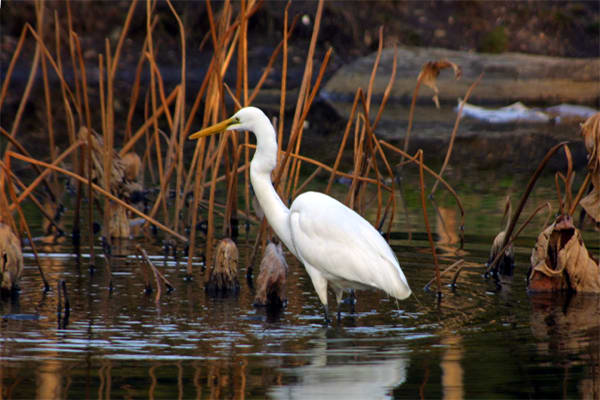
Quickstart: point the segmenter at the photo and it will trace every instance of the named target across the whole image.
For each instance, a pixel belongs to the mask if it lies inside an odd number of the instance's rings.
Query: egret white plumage
[[[255,193],[267,219],[276,234],[289,250],[304,266],[325,309],[325,315],[328,320],[327,285],[332,288],[339,306],[344,290],[377,288],[400,300],[406,299],[412,293],[393,251],[378,231],[356,212],[332,197],[318,192],[305,192],[298,196],[289,209],[281,200],[271,182],[271,173],[276,166],[278,150],[275,131],[267,116],[257,107],[247,107],[241,109],[228,119],[190,135],[190,140],[229,130],[253,132],[257,140],[256,150],[250,165],[250,177]]]

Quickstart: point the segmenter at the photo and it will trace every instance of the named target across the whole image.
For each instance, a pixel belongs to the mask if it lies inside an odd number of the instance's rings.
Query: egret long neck
[[[252,160],[250,167],[250,178],[257,198],[270,225],[280,239],[292,253],[295,253],[292,243],[289,225],[289,210],[285,205],[274,188],[271,179],[271,173],[275,167],[277,162],[277,144],[275,138],[275,132],[270,122],[266,118],[266,123],[260,127],[255,129],[254,133],[257,138],[257,149]]]

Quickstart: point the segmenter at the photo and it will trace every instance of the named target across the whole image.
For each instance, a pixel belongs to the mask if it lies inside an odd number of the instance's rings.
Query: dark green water
[[[0,303],[0,381],[3,398],[338,398],[450,398],[597,398],[600,394],[600,297],[587,295],[563,296],[529,296],[524,288],[530,253],[544,216],[535,219],[517,242],[515,277],[500,285],[482,276],[490,245],[501,224],[503,198],[507,191],[519,195],[524,182],[509,177],[491,186],[487,175],[461,178],[466,212],[464,249],[458,249],[459,216],[451,200],[440,191],[436,197],[439,210],[429,209],[442,269],[460,258],[466,260],[455,289],[444,286],[441,304],[423,288],[435,273],[425,232],[420,228],[408,229],[403,216],[398,218],[391,242],[415,295],[400,303],[378,292],[359,292],[354,314],[344,305],[340,321],[324,327],[320,303],[302,266],[289,253],[288,306],[279,316],[252,307],[254,293],[245,280],[245,267],[239,271],[241,290],[238,297],[222,299],[207,298],[199,281],[185,282],[185,260],[164,259],[160,239],[122,241],[113,248],[113,292],[109,292],[103,257],[96,257],[94,274],[89,274],[89,255],[76,256],[70,244],[41,246],[40,260],[53,290],[44,294],[31,249],[25,247],[26,267],[18,300]],[[138,243],[146,249],[176,289],[155,303],[154,294],[145,294],[143,276],[133,250]],[[68,320],[58,316],[56,283],[65,279],[72,308]],[[424,226],[414,187],[407,185],[410,222],[415,227]],[[534,191],[524,215],[545,199],[554,198],[551,178]],[[600,246],[598,232],[584,230],[587,248],[598,256]],[[247,238],[244,233],[238,241],[242,260],[246,260],[256,227],[252,227]]]

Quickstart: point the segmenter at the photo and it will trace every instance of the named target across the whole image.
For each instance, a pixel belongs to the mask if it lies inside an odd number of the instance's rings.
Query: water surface
[[[112,264],[112,292],[99,242],[95,249],[94,270],[90,270],[90,257],[86,245],[78,256],[68,240],[58,245],[38,245],[40,261],[52,288],[45,294],[31,247],[24,247],[26,268],[18,298],[0,302],[0,387],[4,398],[323,398],[327,399],[404,398],[600,398],[600,295],[529,296],[526,291],[526,277],[531,250],[547,214],[537,216],[517,241],[515,277],[498,282],[483,276],[492,239],[503,226],[502,217],[505,196],[511,193],[515,205],[535,165],[523,161],[518,174],[501,170],[479,171],[458,167],[461,161],[455,158],[445,176],[459,194],[465,207],[464,246],[460,246],[461,219],[453,200],[440,187],[428,210],[442,270],[459,259],[466,260],[454,288],[448,286],[453,274],[443,277],[443,297],[438,304],[435,293],[422,290],[435,274],[423,221],[415,169],[408,167],[403,184],[407,214],[399,206],[390,241],[415,295],[401,303],[378,292],[358,292],[354,311],[347,305],[342,306],[341,319],[324,326],[321,304],[303,267],[288,253],[288,305],[279,315],[252,306],[254,292],[245,279],[245,270],[256,232],[254,224],[238,238],[242,267],[239,272],[241,288],[239,296],[213,299],[204,294],[202,262],[194,259],[195,278],[186,281],[186,258],[165,258],[161,236],[114,242]],[[144,275],[134,249],[138,243],[145,249],[176,289],[155,300],[156,292],[144,293]],[[520,221],[538,205],[551,199],[554,214],[558,208],[553,176],[548,175],[537,184]],[[71,307],[68,317],[58,310],[57,283],[65,280]],[[600,252],[600,236],[588,224],[583,233],[588,248],[597,258]],[[342,200],[348,187],[336,184],[336,195]],[[325,180],[314,186],[322,190]],[[67,222],[73,210],[67,210]],[[449,130],[448,121],[441,129]]]

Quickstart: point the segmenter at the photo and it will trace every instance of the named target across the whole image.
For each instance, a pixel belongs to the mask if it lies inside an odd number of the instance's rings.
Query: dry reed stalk
[[[314,165],[330,172],[334,172],[333,168],[323,163],[308,157],[293,153],[289,156]],[[356,178],[360,181],[373,184],[376,184],[378,180],[363,176],[359,176]],[[343,172],[339,171],[335,171],[335,175],[348,178],[353,178],[355,175]],[[382,188],[387,191],[391,191],[391,188],[383,183]],[[256,145],[251,144],[247,146],[252,149],[256,149]],[[221,178],[217,178],[218,181]],[[244,168],[243,166],[239,168]]]
[[[164,86],[164,81],[162,77],[160,70],[157,65],[153,54],[148,51],[145,55],[147,60],[148,60],[151,72],[155,77],[155,81],[157,85],[158,89],[158,93],[161,103],[164,107],[165,112],[164,112],[170,131],[173,131],[174,127],[173,117],[166,103],[166,98]],[[183,87],[180,85],[180,89],[177,94],[176,103],[179,98],[181,91],[182,93]]]
[[[187,238],[179,234],[163,224],[140,211],[133,207],[96,184],[92,183],[92,189],[120,205],[140,217],[146,219],[150,223],[155,225],[159,228],[176,237],[184,243],[188,242]],[[37,160],[29,158],[11,151],[6,155],[30,163],[34,163],[54,171],[60,173],[87,184],[90,181],[86,178],[52,164],[50,164]],[[17,201],[21,201],[18,198]]]
[[[292,194],[292,198],[294,198],[300,194],[302,193],[302,192],[311,181],[322,171],[322,167],[317,167],[313,172],[313,173],[306,178],[302,184],[298,186]]]
[[[122,47],[128,32],[133,17],[133,13],[136,7],[138,0],[132,0],[131,4],[127,13],[125,21],[122,27],[118,42],[114,53],[112,59],[112,63],[107,64],[107,68],[111,68],[110,69],[109,75],[114,78],[116,72],[119,59],[121,52]]]
[[[63,75],[56,62],[45,45],[43,38],[40,37],[35,29],[28,23],[26,23],[26,26],[29,31],[36,40],[36,46],[39,45],[40,52],[40,56],[44,54],[51,65],[58,78],[62,82],[66,82]],[[66,83],[65,83],[68,94],[72,101],[76,100],[73,94]],[[34,68],[37,73],[37,68],[32,65],[32,73]],[[76,37],[75,33],[72,34]]]
[[[332,48],[329,48],[324,57],[318,74],[312,89],[311,90],[308,97],[303,105],[303,112],[299,121],[298,122],[298,137],[296,141],[296,146],[295,153],[299,155],[302,138],[304,130],[304,122],[307,118],[308,112],[316,95],[321,83],[332,52]],[[288,187],[286,194],[289,195],[289,193],[294,191],[297,186],[300,172],[301,162],[299,160],[292,166],[290,176],[294,178],[288,181],[290,185],[293,183],[293,185]]]
[[[340,164],[349,134],[350,130],[353,125],[354,120],[356,113],[359,100],[362,92],[362,88],[358,88],[356,92],[348,120],[342,138],[338,151],[327,186],[326,185],[325,193],[329,193]]]
[[[440,273],[440,277],[444,275],[450,271],[455,268],[458,268],[458,270],[462,269],[462,267],[464,263],[464,259],[460,259],[449,266],[443,271]],[[424,287],[425,290],[429,290],[429,286],[436,280],[436,277],[435,277],[429,281]],[[454,284],[456,281],[456,275],[453,279]]]
[[[48,74],[46,61],[46,57],[41,57],[42,77],[46,115],[47,126],[49,141],[49,147],[50,161],[54,160],[56,156],[56,148],[54,134],[54,122],[52,110],[51,93],[48,78]],[[42,16],[43,10],[36,2],[36,15],[38,30],[43,41],[45,28],[43,14]],[[51,196],[55,202],[56,200],[55,191],[58,189],[58,183],[57,176],[53,173],[52,179],[51,192]]]
[[[146,34],[148,45],[148,51],[146,57],[148,59],[150,68],[150,95],[153,115],[157,115],[157,101],[156,97],[157,77],[159,82],[159,89],[162,89],[162,80],[159,72],[155,65],[154,47],[152,35],[152,14],[155,3],[150,0],[146,0]],[[157,158],[157,163],[160,184],[161,188],[166,187],[168,191],[168,183],[165,178],[161,146],[160,147],[158,120],[153,118],[152,122],[153,132],[153,139],[155,147],[155,154]],[[156,201],[162,205],[163,218],[166,224],[169,225],[169,215],[165,197],[165,194],[162,189]],[[170,127],[172,127],[172,121],[169,110],[163,101],[164,112]],[[164,91],[160,90],[163,95],[160,99],[164,99]]]
[[[560,172],[555,173],[555,187],[557,194],[557,200],[559,204],[559,214],[563,214],[564,212],[564,206],[563,199],[561,193],[559,181],[559,177],[561,176]]]
[[[69,139],[69,144],[73,144],[76,140],[75,125],[75,121],[67,92],[68,87],[65,81],[61,80],[60,82],[61,86],[61,91],[67,126],[67,131]],[[60,26],[58,17],[58,13],[55,9],[54,17],[55,31],[56,64],[60,75],[63,75],[62,56],[61,45]],[[78,159],[75,153],[72,157],[72,164],[77,171],[78,169]]]
[[[99,86],[100,108],[101,123],[103,136],[102,167],[104,178],[102,183],[106,191],[111,191],[111,176],[112,166],[110,163],[110,156],[106,153],[112,153],[112,148],[108,147],[110,142],[109,137],[107,117],[107,102],[105,97],[104,78],[104,62],[103,55],[99,54],[98,58],[99,70]],[[110,205],[109,201],[106,197],[105,200],[103,212],[103,235],[106,242],[110,247],[110,230],[111,216],[109,210]],[[88,145],[92,145],[90,141]],[[97,174],[101,174],[99,170]]]
[[[452,152],[453,146],[460,122],[462,115],[463,108],[470,96],[475,87],[479,84],[483,76],[482,72],[477,79],[471,84],[466,93],[464,100],[462,100],[456,117],[454,126],[451,135],[449,143],[447,152],[443,162],[442,166],[438,175],[441,177],[446,168],[450,158]],[[438,184],[436,180],[433,186],[430,195],[431,197],[435,192]]]
[[[564,146],[563,149],[565,153],[567,160],[567,175],[563,178],[565,185],[565,198],[564,202],[566,205],[567,209],[571,209],[573,201],[572,194],[572,185],[574,177],[574,174],[572,156],[571,152],[568,146]]]
[[[371,150],[371,156],[372,164],[376,174],[377,180],[377,195],[378,205],[376,222],[376,226],[380,225],[382,201],[381,180],[382,180],[381,175],[377,166],[377,155],[378,153],[384,164],[391,179],[392,184],[391,189],[391,197],[388,204],[392,204],[392,210],[391,212],[388,233],[391,229],[391,224],[392,224],[395,212],[394,179],[394,174],[391,166],[380,144],[375,135],[374,128],[371,126],[368,114],[368,100],[365,100],[361,92],[361,101],[366,114],[365,123],[366,132],[369,136],[369,142]],[[380,111],[384,106],[383,102],[380,106]],[[389,83],[394,83],[391,79]]]
[[[63,231],[54,220],[54,217],[49,214],[44,208],[43,206],[32,193],[29,193],[29,198],[47,220],[51,226],[55,227],[59,231]],[[21,190],[27,190],[27,186],[16,176],[12,170],[8,169],[5,171],[10,175],[10,179],[14,182],[19,186]],[[14,210],[14,206],[12,210],[11,209],[7,202],[6,204],[0,204],[7,212]],[[0,166],[4,167],[5,163],[0,160]],[[36,169],[39,169],[39,166],[35,165]],[[0,223],[2,220],[1,215],[0,217]]]
[[[145,55],[147,51],[148,42],[146,37],[143,44],[142,49],[136,68],[134,76],[134,80],[132,86],[129,103],[129,109],[127,115],[125,126],[125,130],[124,141],[126,142],[130,140],[132,135],[132,123],[139,96],[141,79],[142,70],[146,57]],[[152,25],[153,28],[157,22],[156,18]]]
[[[287,56],[287,42],[291,36],[295,27],[296,23],[299,18],[298,14],[292,22],[291,26],[288,31],[287,24],[287,14],[284,21],[284,32],[288,32],[278,44],[272,53],[267,64],[264,68],[260,77],[247,100],[243,103],[247,105],[252,104],[270,73],[277,58],[282,49]],[[284,80],[283,74],[287,75],[287,59],[284,58],[282,70],[282,81],[280,103],[285,105],[285,85],[283,84]],[[282,117],[282,113],[280,108],[280,120]],[[289,1],[286,9],[286,13],[290,3]],[[284,122],[280,122],[280,128]]]
[[[280,164],[281,159],[279,155],[281,151],[283,143],[283,136],[285,116],[285,109],[287,89],[287,78],[288,56],[288,36],[287,34],[283,36],[282,45],[283,49],[282,58],[282,62],[280,94],[279,115],[278,120],[277,139],[278,149],[277,164]],[[290,34],[292,29],[288,30],[288,26],[289,8],[291,4],[291,0],[288,0],[284,12],[284,24],[283,31],[287,33],[289,30]],[[246,191],[247,203],[249,203],[249,177],[246,172],[245,177],[247,189]],[[249,163],[249,154],[247,150],[245,153],[245,161]],[[248,140],[246,138],[246,144],[248,144]]]
[[[299,90],[295,111],[291,126],[291,134],[288,143],[286,153],[281,163],[278,167],[274,183],[276,190],[280,182],[288,177],[289,169],[288,161],[293,148],[296,147],[296,154],[298,154],[299,146],[298,138],[303,130],[303,123],[305,119],[312,100],[307,100],[310,87],[310,80],[312,76],[312,69],[315,49],[318,36],[324,3],[322,0],[319,0],[316,13],[314,20],[313,30],[306,59],[305,67]],[[284,199],[289,195],[290,185],[285,193]],[[319,88],[316,85],[314,89]]]
[[[435,277],[437,286],[437,290],[438,300],[441,299],[441,281],[439,265],[437,257],[436,248],[433,239],[429,223],[427,209],[426,205],[425,188],[423,168],[424,163],[423,160],[423,153],[421,149],[417,150],[417,155],[419,159],[419,176],[420,184],[421,204],[423,211],[424,221],[427,232],[429,242],[431,247],[432,255],[435,267]]]
[[[210,185],[209,196],[209,205],[207,222],[206,247],[205,254],[207,266],[207,272],[210,268],[211,264],[210,264],[212,257],[212,248],[213,246],[212,242],[214,237],[214,212],[213,212],[215,201],[216,181],[220,162],[227,140],[228,132],[220,138],[217,152],[216,161],[212,169],[212,184]]]
[[[89,268],[93,270],[95,263],[94,233],[93,224],[93,208],[94,198],[92,178],[92,164],[91,149],[92,145],[91,132],[91,120],[87,84],[87,76],[79,39],[76,33],[71,31],[71,36],[73,39],[79,63],[79,67],[81,74],[81,86],[83,101],[85,112],[85,125],[87,129],[87,144],[85,149],[88,177],[87,181],[88,187],[88,211],[87,215],[88,221],[88,245],[90,257],[90,264]]]
[[[10,130],[10,136],[14,138],[18,129],[24,110],[29,98],[35,79],[41,55],[41,45],[38,40],[38,43],[36,43],[36,47],[29,76],[16,113],[14,117],[12,126]],[[7,151],[11,149],[11,145],[12,144],[8,143],[5,150]],[[28,25],[31,31],[33,28],[29,25]]]
[[[73,30],[71,9],[70,6],[70,0],[66,0],[66,5],[67,13],[68,35],[69,50],[73,71],[73,78],[75,85],[75,89],[74,102],[79,119],[79,126],[86,124],[83,115],[83,109],[79,75],[82,73],[79,70],[76,53],[75,35]]]
[[[381,216],[382,201],[381,182],[382,178],[377,163],[377,154],[379,153],[391,179],[392,177],[392,198],[394,193],[393,188],[394,177],[392,169],[387,160],[384,153],[379,145],[373,129],[370,123],[369,111],[370,105],[370,101],[369,97],[365,98],[361,93],[361,101],[365,115],[365,131],[368,136],[368,147],[370,151],[370,163],[375,171],[377,182],[377,197],[378,205],[375,225],[378,227]],[[375,67],[373,73],[373,81],[375,76]],[[366,190],[366,185],[363,185],[364,190]],[[380,40],[383,40],[381,36]]]
[[[455,199],[461,213],[461,227],[464,226],[464,208],[460,199],[455,191],[446,181],[430,168],[425,164],[423,164],[424,171],[428,173],[433,177],[439,180],[442,184],[451,194]],[[384,140],[380,139],[379,142],[382,146],[399,154],[409,160],[406,162],[411,162],[417,164],[419,163],[419,161],[416,154],[413,156],[394,146]]]
[[[226,196],[226,203],[225,216],[222,228],[222,234],[226,237],[237,237],[237,217],[237,176],[234,172],[237,168],[239,161],[237,150],[238,146],[238,135],[234,134],[230,136],[233,155],[230,161],[229,151],[225,152]],[[241,10],[238,16],[239,26],[230,49],[230,54],[233,55],[234,47],[234,43],[238,50],[237,67],[236,94],[231,96],[239,108],[241,98],[242,104],[246,105],[248,97],[247,48],[247,20],[245,16],[246,8],[246,1],[240,3]],[[223,82],[224,89],[229,90],[229,87]]]
[[[118,153],[121,156],[131,151],[138,140],[142,138],[148,128],[156,122],[158,118],[162,115],[171,103],[176,99],[179,89],[179,85],[174,88],[166,99],[165,98],[166,103],[157,108],[149,118],[148,117],[139,129],[133,135],[130,140],[128,140]]]
[[[75,118],[73,114],[67,92],[68,88],[65,81],[61,79],[61,92],[65,113],[69,143],[72,144],[76,142],[75,123]],[[76,185],[76,203],[74,209],[74,213],[72,229],[72,239],[74,244],[78,246],[80,238],[80,212],[82,195],[81,194],[81,183],[78,181]],[[58,13],[55,9],[54,16],[55,26],[56,61],[60,76],[63,74],[60,30],[60,26],[58,17]],[[76,153],[73,153],[71,162],[74,170],[80,175],[82,172],[82,163]],[[73,72],[77,85],[77,76],[75,68]]]
[[[374,81],[378,67],[382,49],[383,37],[383,32],[381,28],[379,31],[379,47],[370,78],[367,90],[367,97],[365,98],[361,89],[357,90],[350,115],[334,165],[334,170],[337,170],[348,136],[350,129],[355,118],[356,110],[359,98],[361,99],[365,115],[358,118],[355,128],[355,136],[354,148],[355,160],[354,177],[367,174],[369,169],[373,166],[379,183],[381,176],[377,167],[376,152],[382,155],[391,177],[393,177],[393,173],[386,160],[383,152],[374,136],[374,130],[377,125],[371,126],[369,122],[369,113]],[[379,109],[375,124],[379,121],[388,98],[395,78],[395,68],[394,68]],[[351,207],[354,207],[354,198],[360,199],[366,188],[364,185],[359,188],[357,180],[354,179],[348,194],[355,193],[348,201]],[[378,199],[377,222],[380,218],[382,201],[380,186],[378,185],[377,201]],[[334,173],[329,179],[326,191],[328,193],[333,182]],[[367,151],[363,150],[365,134],[368,134],[369,139],[366,143]],[[361,130],[358,124],[360,120],[364,121]],[[390,221],[390,230],[393,219],[393,212]],[[394,58],[394,65],[396,64],[397,52]],[[388,205],[396,202],[388,201]],[[376,151],[374,146],[378,147]],[[357,135],[360,130],[361,134]]]
[[[186,268],[186,275],[187,279],[191,279],[193,274],[192,267],[192,261],[195,253],[196,231],[198,210],[198,206],[200,198],[200,192],[202,180],[198,178],[195,180],[191,211],[192,217],[189,242],[188,260]],[[204,156],[204,152],[201,151],[197,161],[197,165],[196,169],[200,171]],[[201,138],[202,145],[199,148],[204,149],[205,138]],[[199,147],[197,144],[195,154],[196,154]]]
[[[0,112],[7,94],[11,79],[14,68],[19,57],[25,41],[27,34],[28,29],[27,26],[24,26],[19,37],[15,50],[12,55],[11,60],[3,78],[2,86],[0,92]]]
[[[460,67],[446,60],[438,60],[440,61],[428,62],[424,64],[417,78],[417,82],[414,91],[409,112],[407,132],[405,137],[404,146],[404,152],[406,153],[408,149],[409,140],[413,122],[414,112],[417,97],[421,84],[424,84],[434,90],[434,94],[433,101],[439,109],[438,90],[435,84],[435,80],[439,74],[440,70],[447,68],[452,67],[455,73],[456,79],[459,79],[462,74]],[[400,168],[402,168],[404,160],[404,157],[401,158]]]
[[[212,123],[225,116],[224,98],[223,93],[224,88],[223,77],[233,54],[235,48],[243,38],[244,33],[240,31],[245,15],[240,14],[232,26],[231,21],[231,7],[227,1],[224,5],[219,20],[215,22],[210,3],[207,1],[207,9],[211,31],[211,38],[213,42],[215,64],[222,68],[213,68],[206,100],[204,126],[208,119],[207,117],[212,116]],[[223,151],[229,140],[231,135],[224,135],[219,138],[217,150],[217,163],[211,165],[213,181],[209,191],[209,204],[207,226],[207,236],[205,257],[208,263],[212,263],[212,243],[214,235],[214,222],[213,211],[215,200],[216,180],[221,159],[223,155]],[[226,167],[227,187],[231,189],[233,184],[229,180],[238,175],[230,173],[235,170],[236,160],[230,168]],[[237,197],[229,195],[226,217],[231,214],[232,203]],[[208,152],[214,151],[214,138],[209,141]],[[235,149],[237,146],[237,137],[231,137]],[[210,164],[205,163],[203,176],[206,174],[206,169]],[[230,164],[226,155],[226,165]],[[224,55],[223,49],[229,49]],[[243,64],[244,60],[237,60]],[[225,221],[226,225],[232,221]]]
[[[359,182],[358,177],[365,175],[367,167],[365,164],[365,148],[366,126],[365,128],[366,121],[365,114],[359,113],[356,118],[354,137],[354,143],[353,152],[354,160],[353,165],[354,165],[351,184],[346,197],[346,202],[349,207],[360,212],[358,204],[359,204]]]
[[[396,45],[394,48],[394,54],[392,66],[392,70],[388,84],[385,90],[375,119],[372,126],[374,132],[381,118],[386,105],[392,90],[396,75],[397,60],[398,54],[398,48]]]
[[[573,202],[569,211],[569,215],[573,215],[577,206],[583,197],[587,188],[587,187],[591,181],[591,172],[592,171],[588,172],[583,182],[580,187],[578,192]]]
[[[277,183],[283,169],[288,174],[287,166],[289,165],[288,161],[292,153],[292,149],[294,149],[294,154],[299,154],[304,128],[304,124],[313,101],[320,86],[323,76],[331,55],[332,49],[330,48],[325,55],[318,75],[312,88],[306,91],[307,96],[301,104],[303,110],[295,126],[292,124],[292,132],[285,155],[282,161],[282,165],[278,170],[278,178],[275,179],[274,184]],[[285,197],[289,197],[289,193],[294,190],[297,185],[301,159],[292,157],[297,161],[292,162],[289,174],[285,176],[288,182],[288,186],[285,192]]]
[[[413,124],[415,107],[418,94],[422,81],[421,73],[418,77],[413,94],[410,106],[408,118],[408,123],[403,148],[404,153],[408,153],[408,148]],[[400,162],[400,171],[401,171],[405,157],[402,155]]]
[[[238,16],[240,25],[238,31],[239,33],[237,37],[238,41],[237,48],[238,52],[237,63],[236,96],[235,97],[241,100],[244,106],[248,105],[248,75],[247,66],[248,62],[247,57],[247,31],[248,21],[245,15],[246,13],[246,7],[247,3],[246,0],[240,0],[240,11]]]
[[[9,132],[7,132],[4,128],[0,127],[0,134],[3,136],[16,147],[17,150],[28,157],[32,157],[30,153],[28,152],[18,140],[10,136]],[[44,178],[43,182],[49,194],[53,200],[57,199],[52,189],[46,180]],[[43,171],[37,166],[33,165],[32,167],[35,169],[39,176]]]
[[[205,138],[200,138],[195,145],[194,152],[184,186],[184,193],[189,193],[192,180],[195,182],[198,180],[203,181],[204,175],[197,176],[196,171],[200,171],[203,169],[206,140]],[[193,106],[188,115],[188,119],[184,129],[184,134],[187,135],[190,130],[192,122],[201,100],[208,86],[210,76],[215,65],[215,60],[213,58],[196,96]],[[201,193],[194,191],[194,195],[192,211],[194,216],[198,204],[196,198]],[[195,229],[193,226],[192,231],[192,235],[195,234]],[[196,187],[196,183],[194,183],[194,188]]]
[[[18,198],[18,203],[22,202],[40,183],[44,182],[46,177],[52,172],[48,170],[45,170],[40,173],[28,187],[28,188],[21,193]],[[83,144],[82,142],[76,142],[67,149],[60,155],[55,159],[52,165],[57,165],[61,163],[66,157]],[[8,151],[4,153],[6,157],[13,156],[17,154],[12,151]],[[32,160],[33,158],[27,155],[24,155],[28,160]],[[14,206],[11,206],[10,211],[14,211]]]
[[[376,72],[378,68],[380,62],[383,46],[383,26],[380,26],[378,32],[378,48],[367,88],[367,92],[366,101],[362,104],[365,104],[365,114],[368,115],[370,110],[371,100],[373,89],[374,81],[376,76]]]
[[[146,266],[152,270],[155,280],[157,288],[157,293],[155,299],[156,304],[160,299],[162,291],[161,288],[161,283],[163,283],[170,292],[175,288],[171,284],[158,269],[150,259],[147,253],[140,245],[136,245],[136,249],[138,253],[138,257],[140,254]],[[146,291],[149,287],[151,288],[147,279]]]
[[[177,22],[179,30],[181,46],[181,89],[176,103],[175,118],[176,123],[173,132],[173,137],[178,137],[176,157],[177,164],[176,169],[177,173],[176,178],[176,193],[181,193],[184,188],[182,187],[184,178],[183,175],[183,152],[184,142],[187,135],[185,131],[186,115],[185,117],[186,101],[186,48],[185,31],[184,26],[171,1],[167,0],[167,3],[173,15]],[[184,196],[176,196],[175,205],[175,223],[174,230],[178,231],[180,215],[185,198]]]

